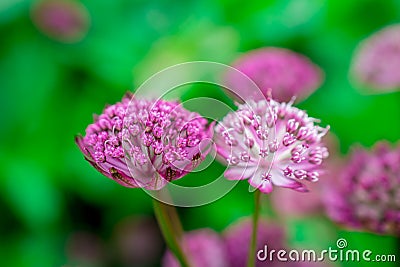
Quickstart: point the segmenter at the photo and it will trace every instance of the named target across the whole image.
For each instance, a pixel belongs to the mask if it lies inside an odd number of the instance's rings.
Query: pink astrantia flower
[[[354,55],[351,73],[356,81],[366,86],[375,91],[381,92],[390,91],[400,88],[400,77],[397,72],[400,68],[400,24],[396,24],[384,28],[374,34],[362,42],[360,44]]]
[[[328,215],[335,221],[348,227],[370,231],[378,233],[400,236],[400,147],[393,149],[386,143],[378,143],[371,152],[361,148],[356,149],[351,155],[349,161],[334,183],[325,194],[325,202]]]
[[[191,267],[229,267],[224,243],[221,237],[217,233],[210,229],[202,229],[186,233],[183,238],[182,243],[183,250],[189,262]],[[180,265],[176,258],[172,255],[170,251],[167,251],[163,258],[162,267],[179,267]]]
[[[252,220],[245,218],[247,219],[242,219],[229,226],[224,232],[224,238],[230,267],[241,267],[246,266],[249,250],[252,231]],[[257,232],[256,251],[264,249],[264,245],[268,245],[268,251],[273,250],[278,251],[285,248],[285,234],[283,228],[279,227],[279,226],[261,219],[258,224]],[[271,261],[267,258],[266,261],[256,261],[256,267],[267,266],[286,266],[287,262],[279,262],[276,258]]]
[[[256,49],[245,54],[233,63],[233,67],[245,74],[257,85],[266,97],[269,88],[272,88],[274,97],[277,101],[289,102],[295,95],[297,100],[302,100],[306,98],[320,86],[323,80],[323,75],[321,69],[304,56],[286,49],[273,47],[265,47],[267,48]],[[228,72],[226,80],[229,87],[235,88],[235,92],[241,96],[246,96],[247,99],[260,100],[264,97],[257,92],[249,92],[248,86],[242,83],[246,82],[237,72]]]
[[[207,127],[207,120],[198,114],[185,109],[177,102],[140,100],[133,98],[130,102],[130,95],[126,95],[121,102],[105,108],[101,116],[95,117],[95,122],[87,127],[85,137],[77,136],[76,141],[88,161],[99,171],[106,176],[127,187],[142,187],[155,190],[162,188],[167,182],[178,179],[194,169],[198,164],[208,153],[208,149],[204,142],[212,137],[211,127]]]
[[[249,101],[245,104],[239,105],[237,111],[229,114],[215,128],[216,136],[215,140],[218,154],[229,166],[224,174],[227,179],[236,180],[248,179],[250,184],[264,193],[270,193],[274,185],[293,189],[304,193],[307,189],[302,181],[316,182],[320,175],[320,168],[324,159],[328,157],[327,148],[321,143],[321,139],[328,131],[329,127],[323,128],[315,124],[317,120],[307,115],[307,113],[292,106],[292,102],[286,103],[279,103],[269,98],[257,102]],[[277,133],[274,134],[274,127]]]
[[[32,13],[32,19],[34,23],[42,32],[50,37],[62,42],[70,43],[80,41],[86,34],[88,30],[90,22],[89,14],[86,8],[78,1],[58,0],[41,0],[33,6]]]

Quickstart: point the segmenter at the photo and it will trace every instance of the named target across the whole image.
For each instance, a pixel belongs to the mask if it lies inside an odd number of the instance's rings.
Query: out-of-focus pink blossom
[[[360,44],[354,55],[352,66],[351,73],[355,80],[367,89],[374,92],[387,92],[400,89],[400,77],[399,73],[400,65],[400,24],[395,24],[384,28],[375,33],[360,43]]]
[[[330,189],[325,194],[325,202],[328,215],[335,221],[347,227],[370,231],[377,233],[400,236],[400,147],[391,148],[389,144],[381,142],[375,145],[372,151],[368,151],[364,149],[360,148],[355,149],[351,155],[348,162],[343,168],[336,178]]]
[[[238,221],[228,227],[224,232],[224,236],[230,267],[241,267],[246,266],[249,250],[252,231],[252,221],[246,218]],[[282,227],[264,220],[259,220],[257,231],[256,254],[259,250],[263,250],[265,245],[267,245],[270,252],[273,249],[277,251],[286,247],[285,242],[285,233]],[[286,262],[279,262],[276,258],[271,261],[267,257],[266,261],[256,261],[256,267],[267,266],[283,266]]]
[[[221,237],[217,233],[210,229],[202,229],[186,233],[183,238],[182,243],[183,250],[189,262],[191,267],[229,267],[224,243]],[[179,263],[170,251],[167,251],[163,258],[162,267],[178,267],[181,265]]]
[[[80,41],[86,34],[89,28],[90,22],[89,14],[87,10],[80,2],[72,0],[41,0],[32,7],[32,19],[37,28],[46,35],[59,41],[69,43]]]
[[[306,98],[320,86],[323,80],[323,74],[320,68],[313,64],[309,59],[302,55],[286,49],[274,47],[266,47],[247,52],[233,63],[233,67],[245,74],[258,86],[266,98],[269,89],[271,88],[275,99],[281,102],[288,102],[295,96],[297,100],[302,100]],[[245,97],[246,99],[261,100],[262,94],[250,91],[243,78],[237,72],[229,72],[226,76],[226,81],[229,87],[235,88],[235,92],[241,97]]]

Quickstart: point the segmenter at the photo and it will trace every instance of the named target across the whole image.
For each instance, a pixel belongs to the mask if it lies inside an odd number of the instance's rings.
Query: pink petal
[[[243,167],[231,166],[233,167],[228,167],[224,174],[225,177],[230,180],[242,180],[247,179],[253,176],[256,171],[256,167],[252,166]]]
[[[272,182],[274,185],[286,188],[289,188],[299,192],[308,192],[308,190],[306,186],[300,182],[296,181],[296,180],[285,177],[281,171],[273,170],[275,171],[271,171],[272,179],[271,177]]]
[[[254,176],[253,178],[248,180],[249,184],[261,191],[262,193],[266,193],[267,194],[272,192],[273,188],[272,184],[270,180],[266,179],[257,178],[257,180]]]

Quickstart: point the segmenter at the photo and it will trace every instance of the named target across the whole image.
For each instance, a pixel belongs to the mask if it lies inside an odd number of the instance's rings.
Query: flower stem
[[[180,263],[180,267],[190,267],[180,245],[180,239],[177,238],[178,233],[176,233],[176,227],[174,227],[171,218],[171,212],[169,215],[167,210],[172,208],[168,205],[163,203],[155,199],[153,199],[154,212],[156,217],[162,233],[167,245],[171,251],[175,256]]]
[[[247,267],[254,267],[255,265],[255,261],[257,238],[258,221],[260,210],[260,191],[257,189],[254,193],[254,209],[252,223],[252,234],[250,243],[250,247],[248,256]]]
[[[183,236],[183,228],[176,209],[175,207],[170,205],[164,204],[166,214],[169,216],[169,219],[173,228],[173,231],[175,235],[177,240],[181,240],[181,239]]]

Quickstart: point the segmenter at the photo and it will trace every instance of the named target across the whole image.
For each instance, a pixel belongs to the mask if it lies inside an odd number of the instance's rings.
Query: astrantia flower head
[[[239,105],[237,111],[229,114],[215,127],[217,151],[220,157],[229,165],[224,174],[226,178],[234,180],[248,179],[250,184],[264,193],[271,193],[273,185],[290,188],[302,192],[307,191],[306,186],[301,182],[306,181],[316,182],[319,178],[321,165],[324,159],[328,157],[327,148],[322,144],[321,139],[327,132],[329,127],[323,128],[315,124],[318,120],[308,116],[306,112],[292,106],[292,101],[288,103],[280,103],[270,98],[256,102],[250,100],[245,104]]]
[[[400,236],[400,147],[393,149],[386,143],[378,143],[371,152],[361,148],[356,149],[352,154],[348,163],[340,174],[336,183],[332,185],[326,193],[326,208],[329,216],[335,221],[346,226],[379,233]]]
[[[267,47],[248,52],[238,59],[233,65],[233,67],[245,74],[257,85],[266,97],[269,87],[273,89],[274,98],[279,101],[289,102],[295,95],[297,100],[302,100],[306,98],[320,86],[323,80],[323,75],[321,69],[304,56],[286,49],[273,47]],[[259,92],[252,92],[248,90],[248,86],[241,85],[241,83],[246,82],[237,72],[229,72],[226,77],[227,83],[230,87],[237,88],[235,91],[240,96],[245,96],[256,101],[262,99],[262,94],[256,94]]]
[[[400,68],[400,24],[397,24],[386,27],[372,35],[361,43],[354,56],[351,73],[354,77],[356,81],[367,87],[376,91],[389,91],[400,88],[400,77],[397,72]]]
[[[191,267],[229,267],[224,243],[220,236],[217,233],[210,229],[202,229],[186,233],[183,238],[182,243],[183,250],[189,262]],[[171,253],[170,251],[167,251],[163,259],[162,267],[179,267],[180,265],[176,259]]]
[[[224,238],[230,267],[241,267],[246,266],[246,264],[250,246],[250,242],[252,231],[252,223],[250,219],[242,219],[230,226],[224,231]],[[259,223],[257,230],[257,234],[256,251],[264,249],[264,245],[268,245],[268,251],[273,249],[277,251],[285,248],[285,234],[282,228],[272,223],[270,223],[262,219]],[[272,262],[268,259],[264,262],[257,260],[256,265],[257,267],[262,266],[275,266],[280,265],[276,259]]]
[[[160,100],[154,101],[133,99],[128,95],[120,102],[106,108],[100,116],[96,117],[94,123],[87,127],[85,137],[77,137],[76,141],[86,158],[95,168],[108,177],[127,187],[142,187],[156,190],[162,188],[167,182],[178,179],[194,169],[207,154],[208,146],[203,142],[211,138],[212,133],[207,124],[207,120],[196,113],[186,110],[177,102]]]

